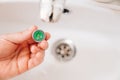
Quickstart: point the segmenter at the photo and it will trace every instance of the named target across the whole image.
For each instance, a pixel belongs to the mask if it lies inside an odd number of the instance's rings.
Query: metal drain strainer
[[[63,39],[61,40],[57,40],[59,41],[55,42],[53,49],[53,53],[56,59],[60,60],[61,61],[68,61],[72,59],[74,58],[72,57],[74,57],[76,53],[76,49],[71,40],[67,40]]]

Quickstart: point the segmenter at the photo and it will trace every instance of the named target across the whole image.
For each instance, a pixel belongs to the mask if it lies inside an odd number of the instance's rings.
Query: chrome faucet
[[[41,0],[40,11],[40,17],[42,21],[49,22],[54,22],[58,21],[64,9],[65,0]]]

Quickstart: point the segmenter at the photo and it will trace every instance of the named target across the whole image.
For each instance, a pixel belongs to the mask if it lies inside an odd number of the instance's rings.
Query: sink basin
[[[52,37],[49,41],[49,47],[46,53],[45,59],[43,63],[33,69],[22,74],[10,80],[120,80],[120,14],[109,11],[107,11],[100,9],[95,9],[82,6],[78,5],[68,5],[68,10],[69,8],[71,12],[67,15],[63,14],[59,22],[53,24],[51,23],[45,23],[40,20],[39,15],[39,3],[37,2],[15,2],[11,3],[0,3],[0,34],[11,33],[20,31],[28,28],[33,25],[38,25],[40,29],[51,33]],[[67,39],[72,41],[75,46],[76,50],[76,54],[74,58],[71,60],[66,62],[62,61],[62,62],[56,59],[52,52],[54,44],[57,41],[61,39]]]

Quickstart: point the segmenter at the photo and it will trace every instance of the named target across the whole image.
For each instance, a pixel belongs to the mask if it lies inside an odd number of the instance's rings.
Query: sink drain
[[[63,40],[57,40],[59,41],[55,42],[53,49],[53,53],[56,58],[61,61],[68,61],[74,58],[74,57],[76,53],[76,49],[71,40],[67,40],[61,39]]]

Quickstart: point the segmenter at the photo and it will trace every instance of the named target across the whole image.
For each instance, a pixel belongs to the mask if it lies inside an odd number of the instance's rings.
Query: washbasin
[[[52,36],[50,40],[49,41],[49,47],[45,55],[45,59],[43,63],[31,70],[24,73],[23,74],[11,79],[12,80],[120,80],[120,14],[116,12],[102,10],[90,8],[79,5],[68,5],[67,7],[70,11],[70,13],[62,15],[60,20],[56,23],[45,23],[40,20],[39,15],[39,3],[37,2],[15,2],[11,3],[0,3],[0,34],[11,33],[21,31],[26,29],[32,26],[32,25],[36,25],[40,27],[38,28],[44,30],[42,31],[50,32]],[[66,40],[70,40],[74,46],[75,50],[75,54],[70,61],[62,61],[58,59],[54,56],[54,49],[55,43],[61,39]]]

